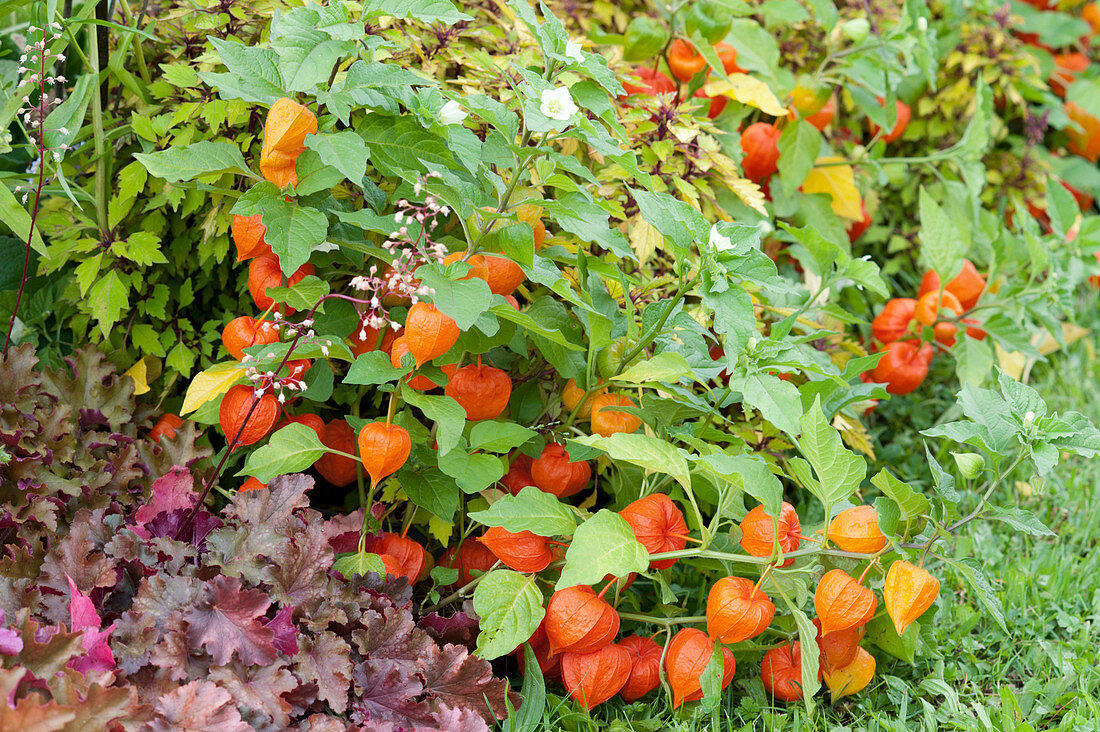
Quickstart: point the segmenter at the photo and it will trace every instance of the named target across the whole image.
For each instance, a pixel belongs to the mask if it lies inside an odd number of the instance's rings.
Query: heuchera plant
[[[209,450],[194,449],[195,429],[190,421],[156,443],[135,434],[132,381],[119,377],[95,350],[78,351],[65,369],[39,373],[31,347],[18,347],[0,362],[0,518],[6,554],[0,562],[0,679],[7,703],[0,703],[0,729],[88,730],[92,729],[207,730],[300,729],[305,730],[482,729],[506,711],[505,682],[493,677],[488,663],[471,655],[468,616],[413,618],[408,582],[371,575],[346,578],[331,569],[335,553],[358,542],[361,516],[326,518],[308,508],[309,477],[294,476],[272,480],[268,490],[240,493],[218,516],[196,506],[195,477],[187,466],[209,459]]]

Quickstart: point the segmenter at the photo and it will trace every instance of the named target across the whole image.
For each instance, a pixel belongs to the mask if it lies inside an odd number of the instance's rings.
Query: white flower
[[[446,125],[460,124],[468,115],[456,101],[452,100],[448,100],[441,108],[439,114],[440,122]]]
[[[572,99],[567,87],[559,87],[555,89],[546,90],[542,93],[540,110],[542,114],[551,119],[559,121],[568,121],[574,114],[578,112],[578,108]]]
[[[578,63],[583,63],[584,59],[582,52],[582,47],[580,43],[571,40],[567,42],[565,49],[564,55]]]
[[[729,250],[734,248],[729,238],[719,234],[716,226],[711,227],[709,239],[709,244],[717,250],[722,251]]]

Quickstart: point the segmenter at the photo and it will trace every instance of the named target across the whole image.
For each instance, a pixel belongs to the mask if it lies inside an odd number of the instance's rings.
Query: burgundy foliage
[[[299,475],[273,479],[268,490],[241,493],[219,513],[198,510],[182,538],[176,538],[198,496],[195,470],[208,468],[209,450],[195,447],[195,424],[186,421],[174,437],[156,446],[144,437],[155,416],[136,409],[130,380],[120,378],[98,352],[84,349],[57,372],[39,372],[33,350],[22,346],[0,361],[0,693],[0,729],[189,731],[308,730],[314,732],[456,730],[485,730],[505,707],[506,685],[465,647],[477,630],[473,616],[428,617],[417,624],[407,583],[370,576],[346,580],[331,571],[335,547],[360,517],[326,519],[307,505],[312,479]]]

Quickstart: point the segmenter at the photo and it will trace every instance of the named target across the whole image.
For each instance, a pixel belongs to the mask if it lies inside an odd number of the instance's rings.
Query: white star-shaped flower
[[[567,86],[544,91],[541,96],[541,103],[540,110],[542,114],[551,119],[559,121],[568,121],[579,109],[572,99]]]
[[[584,59],[582,51],[582,47],[580,43],[571,40],[567,42],[564,53],[565,56],[578,63],[583,63]]]
[[[722,251],[729,250],[734,248],[729,238],[718,233],[716,225],[711,227],[709,239],[709,244],[717,250]]]

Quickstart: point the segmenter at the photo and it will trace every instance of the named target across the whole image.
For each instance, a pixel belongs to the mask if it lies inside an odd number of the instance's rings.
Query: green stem
[[[109,232],[107,213],[109,200],[107,188],[109,173],[109,165],[103,123],[103,112],[102,97],[100,93],[101,75],[98,36],[99,30],[97,25],[90,23],[87,27],[89,42],[89,62],[90,70],[96,80],[96,88],[91,100],[91,111],[96,159],[94,179],[95,207],[98,227],[101,235],[101,240],[105,240]]]
[[[694,624],[706,622],[706,616],[684,616],[673,618],[662,618],[641,614],[623,612],[619,612],[619,618],[626,620],[632,620],[667,627],[672,625],[687,624]]]

